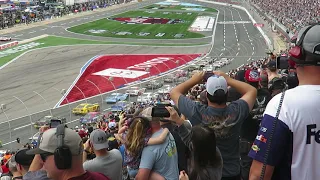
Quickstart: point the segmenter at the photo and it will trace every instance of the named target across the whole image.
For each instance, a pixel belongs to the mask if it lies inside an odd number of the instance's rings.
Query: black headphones
[[[72,168],[71,167],[72,159],[72,154],[69,148],[70,147],[68,147],[64,145],[65,129],[65,125],[63,124],[61,124],[57,126],[56,131],[57,141],[58,147],[55,149],[54,154],[54,159],[56,167],[61,170],[68,169]]]
[[[304,30],[299,40],[294,47],[289,50],[289,61],[293,61],[294,63],[302,65],[320,65],[320,62],[316,61],[306,61],[306,55],[317,58],[320,58],[320,56],[318,55],[316,55],[311,52],[305,51],[305,49],[303,47],[303,42],[306,35],[309,30],[315,26],[320,24],[316,24],[308,27]]]

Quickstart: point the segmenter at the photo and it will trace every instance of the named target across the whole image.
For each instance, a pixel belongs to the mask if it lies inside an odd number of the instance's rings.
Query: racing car
[[[87,125],[94,124],[100,120],[101,118],[102,120],[101,113],[99,112],[90,112],[85,115],[86,116],[80,117],[79,122],[80,120],[80,124],[85,124]]]
[[[146,103],[147,103],[158,98],[158,94],[152,93],[145,93],[143,94],[137,98],[137,102]]]
[[[157,93],[162,94],[166,94],[170,93],[170,92],[172,88],[170,85],[164,85],[162,88],[158,89]]]
[[[106,97],[105,102],[108,103],[115,103],[119,101],[123,101],[127,99],[128,98],[128,94],[120,93],[112,93],[112,94]]]
[[[142,88],[138,87],[134,86],[136,87],[132,87],[127,90],[126,89],[126,94],[128,94],[132,96],[137,96],[143,94],[146,90],[146,88]]]
[[[158,81],[152,80],[154,81],[151,81],[146,84],[146,88],[149,89],[157,89],[163,86],[163,83]]]
[[[128,105],[126,101],[120,101],[118,102],[114,105],[111,106],[111,112],[118,112],[126,110],[128,107]]]
[[[83,104],[79,104],[76,108],[73,108],[72,113],[76,115],[80,114],[84,115],[88,113],[89,112],[96,112],[100,111],[100,105],[96,103],[95,104],[85,103],[81,103]]]
[[[39,128],[42,126],[47,125],[49,125],[51,120],[60,120],[61,122],[61,124],[65,124],[66,122],[66,118],[56,117],[50,116],[46,116],[42,118],[34,123],[34,127],[38,129]]]
[[[12,38],[10,37],[1,36],[0,39],[0,41],[11,41]]]

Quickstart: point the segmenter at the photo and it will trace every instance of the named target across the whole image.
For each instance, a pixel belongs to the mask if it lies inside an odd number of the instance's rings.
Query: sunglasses
[[[40,154],[40,156],[43,162],[45,162],[49,156],[53,155],[53,153],[42,153],[44,154]]]

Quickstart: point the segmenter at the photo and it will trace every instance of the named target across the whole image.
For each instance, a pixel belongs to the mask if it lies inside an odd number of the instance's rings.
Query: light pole
[[[27,107],[23,101],[19,98],[15,96],[13,96],[13,97],[22,103],[25,107],[25,109],[26,109],[28,114],[29,114],[30,123],[30,127],[31,131],[30,130],[31,136],[30,137],[34,136],[32,135],[33,131],[32,126],[32,118],[28,108]]]
[[[150,68],[146,68],[146,70],[145,68],[146,72],[150,72],[148,73],[149,75],[150,80],[151,79]],[[152,84],[150,84],[152,89],[152,93],[154,93],[153,82],[152,81],[148,81]]]
[[[71,120],[72,115],[71,112],[72,112],[70,104],[67,97],[66,96],[66,91],[67,90],[63,89],[61,91],[54,87],[52,87],[53,89],[59,92],[59,95],[60,93],[63,97],[64,98],[65,98],[68,104],[70,115],[69,113],[70,118],[69,116],[70,120],[69,118],[70,122],[72,119]]]
[[[0,107],[0,108],[6,117],[8,125],[9,125],[9,128],[10,132],[9,130],[10,134],[9,132],[10,141],[8,142],[12,142],[12,131],[10,122],[8,117],[5,111],[6,107],[6,105],[5,104],[1,104]],[[10,143],[10,150],[12,150],[12,143]]]
[[[50,112],[50,115],[53,116],[52,109],[51,110],[50,106],[47,101],[42,95],[35,91],[33,91],[34,93],[38,95],[44,100],[48,107]]]
[[[117,93],[117,89],[112,81],[115,79],[112,77],[107,78],[104,76],[100,76],[102,77],[111,83],[114,89],[114,91],[115,89]]]
[[[99,88],[96,84],[89,80],[87,80],[88,82],[95,86],[98,90],[100,94],[101,98],[102,101],[101,102],[102,104],[100,105],[103,106],[103,98],[102,93]],[[101,108],[102,108],[103,107],[101,107]]]
[[[85,99],[86,103],[88,103],[87,100],[87,99],[84,93],[83,92],[78,86],[74,85],[74,87],[76,87],[82,94]]]

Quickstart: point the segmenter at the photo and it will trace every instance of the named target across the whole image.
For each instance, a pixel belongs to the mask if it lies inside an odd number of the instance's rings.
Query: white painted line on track
[[[254,55],[254,52],[252,52],[252,55]]]
[[[218,56],[222,56],[224,54],[222,53]]]
[[[14,36],[15,37],[19,37],[24,35],[22,34],[18,35]]]
[[[42,28],[44,29],[39,29],[42,30],[46,30],[48,28]]]
[[[28,33],[30,34],[35,33],[37,31],[32,31],[30,32]]]
[[[238,56],[239,52],[238,53],[237,51],[236,56]]]
[[[30,124],[29,124],[19,127],[13,129],[14,131],[17,130],[27,127],[34,124],[34,123]]]
[[[69,122],[65,123],[67,124],[74,123],[72,122],[79,121],[79,119],[74,119],[76,120],[73,120]]]

